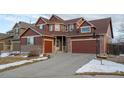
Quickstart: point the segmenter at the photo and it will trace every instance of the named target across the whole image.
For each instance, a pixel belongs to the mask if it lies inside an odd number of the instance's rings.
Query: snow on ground
[[[101,61],[96,59],[91,60],[90,62],[83,66],[75,72],[78,73],[82,73],[91,72],[95,72],[99,73],[99,72],[103,73],[107,73],[120,72],[124,72],[124,65],[122,64],[117,63],[110,61],[106,60],[102,60],[103,65],[101,65]]]
[[[120,54],[120,56],[124,56],[124,54]]]
[[[1,53],[0,57],[6,57],[10,55],[10,53],[6,52],[8,53]]]
[[[12,63],[0,65],[0,70],[5,69],[11,67],[17,66],[27,63],[31,63],[35,61],[42,61],[48,59],[48,57],[41,57],[43,58],[38,58],[29,60],[25,60],[19,61]]]

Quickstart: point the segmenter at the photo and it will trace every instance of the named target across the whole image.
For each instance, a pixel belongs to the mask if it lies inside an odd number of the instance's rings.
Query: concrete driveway
[[[13,77],[14,78],[18,77],[23,78],[29,77],[36,78],[34,77],[39,78],[37,77],[46,78],[54,78],[58,77],[62,78],[71,77],[69,78],[74,77],[83,77],[80,75],[74,75],[76,70],[82,66],[83,65],[90,61],[95,55],[91,54],[79,54],[63,53],[59,53],[55,55],[50,58],[49,60],[43,61],[36,63],[28,65],[27,65],[11,70],[0,73],[0,77],[5,77],[9,78]]]

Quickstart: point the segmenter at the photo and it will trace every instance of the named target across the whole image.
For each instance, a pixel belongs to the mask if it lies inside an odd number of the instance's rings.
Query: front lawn
[[[25,60],[26,58],[21,57],[17,56],[19,57],[6,57],[0,58],[0,65],[5,64],[12,63],[18,61]]]

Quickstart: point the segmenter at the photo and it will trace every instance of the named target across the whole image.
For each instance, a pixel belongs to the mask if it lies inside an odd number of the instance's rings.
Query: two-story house
[[[107,51],[107,45],[109,42],[110,44],[113,37],[113,33],[112,26],[111,18],[98,19],[96,20],[88,21],[81,17],[82,18],[78,18],[67,20],[65,20],[55,15],[53,15],[49,18],[51,19],[45,19],[47,18],[40,17],[35,24],[35,26],[30,27],[22,34],[20,38],[21,46],[21,51],[29,52],[33,50],[36,50],[40,52],[41,53],[55,53],[59,51],[63,52],[80,53],[96,53],[96,50],[99,49],[98,52],[101,53],[106,53]],[[93,34],[96,33],[96,37],[94,38],[93,39]]]
[[[5,36],[0,39],[0,43],[2,47],[0,50],[3,51],[19,51],[20,49],[20,35],[25,32],[25,30],[29,28],[31,26],[32,26],[34,25],[24,22],[21,21],[17,23],[13,26],[12,30],[9,31],[5,34],[7,35],[3,35]]]

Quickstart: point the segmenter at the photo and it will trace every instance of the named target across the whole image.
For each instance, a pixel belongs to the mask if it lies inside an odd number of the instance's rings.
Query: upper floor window
[[[27,37],[27,45],[34,45],[34,37]]]
[[[60,31],[60,25],[59,24],[55,24],[55,31]]]
[[[61,25],[61,27],[62,31],[66,31],[66,26],[65,25]]]
[[[53,31],[53,25],[49,25],[49,31]]]
[[[74,26],[75,25],[72,24],[68,25],[68,29],[69,31],[73,31],[74,30]]]
[[[19,28],[15,28],[15,34],[19,34]]]
[[[91,27],[89,26],[83,26],[85,27],[81,27],[81,33],[87,33],[91,32]]]
[[[40,24],[39,27],[40,29],[44,29],[44,24]]]

